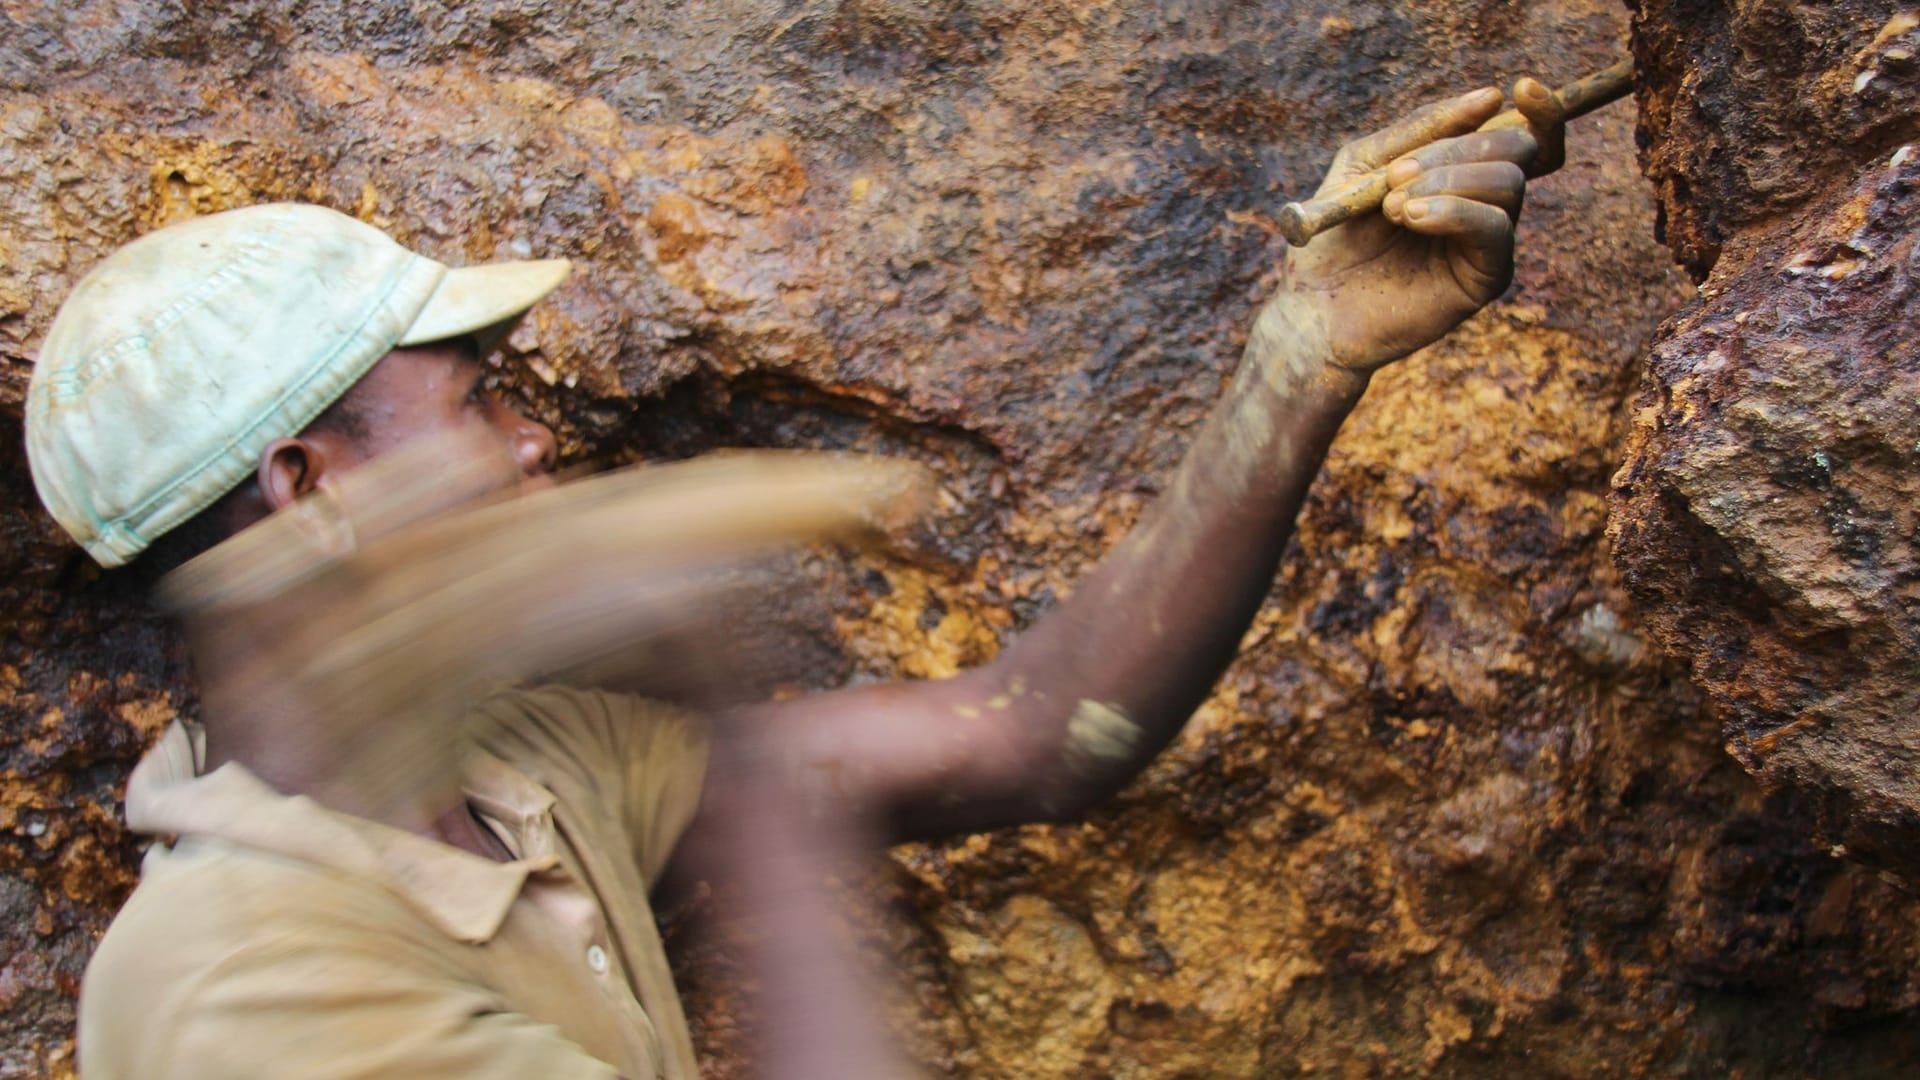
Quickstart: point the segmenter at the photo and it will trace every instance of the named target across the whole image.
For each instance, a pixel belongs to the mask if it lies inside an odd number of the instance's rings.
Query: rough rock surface
[[[1723,718],[1731,750],[1770,787],[1802,792],[1817,809],[1820,839],[1920,881],[1919,684],[1913,679],[1920,635],[1920,247],[1920,9],[1893,3],[1689,5],[1646,0],[1636,14],[1635,52],[1648,76],[1641,125],[1644,164],[1659,189],[1672,248],[1703,282],[1699,295],[1656,337],[1615,492],[1617,556],[1631,590],[1660,642],[1684,660]]]
[[[35,507],[19,450],[19,404],[37,342],[66,287],[110,248],[175,217],[266,199],[308,198],[354,212],[447,261],[566,254],[581,273],[511,339],[501,383],[558,427],[570,458],[685,454],[724,444],[838,446],[914,455],[941,470],[951,505],[929,537],[883,556],[815,558],[802,578],[826,587],[778,605],[800,682],[943,674],[984,658],[1070,584],[1140,511],[1222,384],[1281,246],[1270,219],[1283,197],[1311,187],[1337,142],[1442,91],[1531,70],[1559,80],[1603,66],[1623,47],[1625,13],[1602,1],[1258,4],[1177,0],[732,0],[707,4],[357,2],[160,4],[0,2],[0,912],[0,1076],[68,1075],[72,997],[91,943],[132,881],[135,849],[116,827],[115,788],[147,739],[193,701],[180,656],[122,583],[89,572]],[[1797,795],[1765,796],[1727,755],[1690,684],[1642,639],[1603,536],[1643,339],[1685,295],[1657,244],[1624,106],[1582,122],[1568,168],[1532,194],[1516,292],[1445,344],[1381,377],[1341,437],[1247,652],[1180,742],[1118,803],[1074,827],[1026,829],[892,854],[848,899],[881,910],[866,939],[901,972],[903,1027],[934,1074],[962,1077],[1775,1074],[1882,1075],[1911,1060],[1920,913],[1909,896],[1818,845]],[[667,916],[712,1076],[739,1075],[740,1004],[723,942],[697,932],[699,900]]]

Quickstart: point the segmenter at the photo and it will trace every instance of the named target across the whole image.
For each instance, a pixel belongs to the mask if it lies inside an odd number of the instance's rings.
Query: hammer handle
[[[1377,210],[1389,189],[1385,166],[1362,176],[1330,194],[1301,202],[1289,202],[1280,212],[1278,219],[1281,232],[1292,246],[1304,246],[1318,234],[1362,214]],[[1554,91],[1569,120],[1586,114],[1626,95],[1633,87],[1632,60],[1623,60],[1601,71],[1562,86]],[[1486,121],[1479,130],[1524,126],[1527,119],[1516,109],[1509,109]]]

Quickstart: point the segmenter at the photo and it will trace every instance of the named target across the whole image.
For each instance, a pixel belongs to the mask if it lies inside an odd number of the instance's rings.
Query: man
[[[684,716],[646,701],[590,691],[536,687],[489,700],[458,745],[461,783],[367,806],[325,736],[327,718],[303,714],[299,703],[238,695],[231,678],[266,641],[196,650],[203,726],[175,726],[134,773],[127,794],[129,824],[157,838],[139,888],[100,946],[81,994],[80,1059],[89,1077],[694,1077],[698,1071],[646,899],[671,850],[697,816],[709,750]],[[986,666],[940,683],[857,688],[758,708],[759,749],[879,824],[896,840],[1070,817],[1114,792],[1171,740],[1225,665],[1263,596],[1327,446],[1377,368],[1437,338],[1506,289],[1527,170],[1558,163],[1558,109],[1526,84],[1527,127],[1468,134],[1499,108],[1499,92],[1485,89],[1434,105],[1339,151],[1323,191],[1390,164],[1384,211],[1339,227],[1290,255],[1281,287],[1259,314],[1238,373],[1159,500],[1074,595]],[[487,432],[536,477],[554,464],[552,435],[486,396],[482,380],[486,344],[561,281],[564,263],[529,263],[449,270],[344,217],[311,207],[269,206],[212,216],[160,231],[113,255],[75,289],[48,336],[29,393],[28,444],[37,487],[58,520],[104,565],[121,565],[154,544],[169,562],[293,505],[366,463],[431,434]]]

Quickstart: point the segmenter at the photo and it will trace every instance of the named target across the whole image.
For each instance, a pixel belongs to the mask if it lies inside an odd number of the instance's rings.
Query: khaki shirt
[[[127,787],[128,822],[140,832],[177,838],[150,849],[140,884],[105,936],[87,971],[80,999],[79,1064],[87,1080],[223,1080],[227,1078],[658,1078],[695,1080],[699,1071],[646,894],[696,808],[708,755],[702,735],[682,714],[640,699],[557,688],[503,694],[479,709],[463,769],[468,799],[516,857],[505,864],[274,791],[234,763],[200,776],[203,753],[198,731],[176,724],[138,766]]]

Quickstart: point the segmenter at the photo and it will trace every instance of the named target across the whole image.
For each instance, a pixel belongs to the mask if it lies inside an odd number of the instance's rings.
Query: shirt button
[[[589,946],[586,952],[587,964],[594,973],[602,975],[608,971],[608,955],[602,946],[595,944]]]

